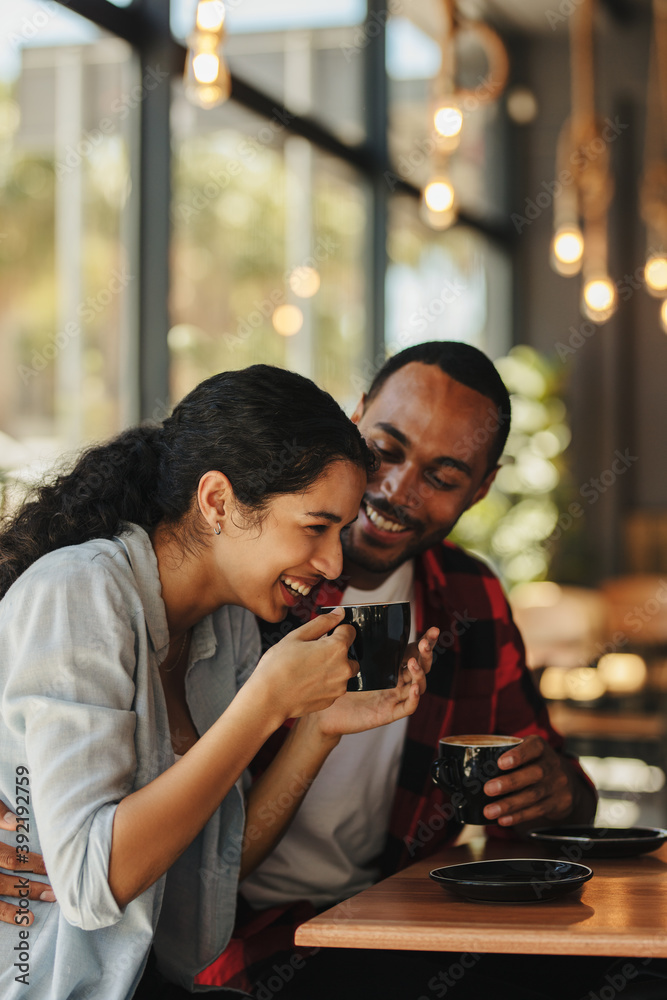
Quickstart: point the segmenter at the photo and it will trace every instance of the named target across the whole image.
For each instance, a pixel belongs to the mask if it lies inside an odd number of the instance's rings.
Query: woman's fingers
[[[404,666],[402,672],[402,682],[406,689],[408,685],[416,684],[420,695],[425,692],[427,685],[427,679],[426,674],[422,666],[416,658],[412,657]]]
[[[290,635],[298,640],[306,641],[315,640],[325,635],[330,631],[337,628],[343,618],[345,613],[342,608],[337,608],[332,611],[315,617],[293,631]],[[352,642],[354,638],[354,631],[353,627],[349,625],[345,627],[352,632]]]
[[[430,627],[419,641],[419,654],[420,663],[427,674],[431,669],[433,657],[433,651],[440,634],[440,630],[435,627]]]

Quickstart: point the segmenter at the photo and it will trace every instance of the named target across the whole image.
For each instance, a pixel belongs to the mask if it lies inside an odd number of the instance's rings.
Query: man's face
[[[497,432],[497,409],[490,399],[452,379],[438,367],[415,362],[405,366],[390,376],[378,394],[365,408],[363,399],[352,417],[371,448],[379,455],[381,465],[377,473],[369,479],[358,519],[342,537],[346,560],[372,573],[388,573],[405,561],[446,537],[464,511],[486,495],[496,472],[488,470],[489,454]]]

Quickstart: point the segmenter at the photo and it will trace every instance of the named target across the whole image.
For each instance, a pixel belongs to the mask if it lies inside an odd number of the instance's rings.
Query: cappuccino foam
[[[521,738],[492,735],[466,735],[462,736],[445,738],[440,742],[458,746],[485,747],[495,747],[515,745],[523,741]]]

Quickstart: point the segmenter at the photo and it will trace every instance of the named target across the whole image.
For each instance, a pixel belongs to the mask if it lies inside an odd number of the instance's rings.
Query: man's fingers
[[[492,779],[485,783],[484,788],[485,795],[494,796],[507,795],[512,792],[543,782],[546,776],[544,768],[538,764],[533,764]]]
[[[17,818],[14,813],[10,810],[2,800],[0,800],[0,829],[11,831],[15,831]]]
[[[1,900],[0,901],[0,921],[3,922],[13,924],[24,928],[30,926],[34,920],[34,915],[31,911],[19,908]],[[20,916],[21,924],[17,924],[16,918]]]
[[[25,896],[27,889],[29,898],[36,900],[52,902],[56,900],[51,886],[42,882],[31,880],[26,876],[17,875],[8,875],[0,874],[0,895],[16,897],[21,896]]]
[[[47,874],[43,858],[40,854],[29,852],[18,852],[10,845],[0,843],[0,867],[25,874]]]
[[[550,816],[556,807],[556,801],[548,795],[535,805],[511,812],[500,816],[497,821],[500,826],[514,826],[546,817]]]
[[[538,784],[526,789],[519,794],[504,798],[485,807],[484,813],[487,818],[495,819],[500,816],[513,815],[544,800],[552,797],[552,790],[544,784]]]
[[[524,738],[522,742],[514,747],[498,758],[498,765],[503,769],[508,769],[522,766],[524,764],[541,756],[544,752],[547,745],[541,737],[533,735]]]

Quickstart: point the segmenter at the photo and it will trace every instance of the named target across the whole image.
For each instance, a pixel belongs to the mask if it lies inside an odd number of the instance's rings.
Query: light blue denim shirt
[[[132,524],[119,537],[62,548],[41,558],[18,579],[0,603],[0,798],[28,819],[25,846],[43,854],[57,903],[30,902],[36,919],[30,928],[0,923],[0,997],[36,1000],[125,1000],[133,995],[153,940],[160,969],[172,980],[192,989],[194,976],[223,951],[233,927],[244,813],[240,781],[234,786],[199,836],[164,876],[121,911],[110,892],[107,879],[113,818],[120,799],[150,782],[175,762],[158,665],[167,653],[169,636],[156,559],[148,534]],[[260,658],[260,641],[254,617],[244,609],[226,606],[200,622],[194,629],[186,681],[187,702],[197,731],[202,735],[223,712]],[[0,830],[1,841],[18,847],[18,834]],[[137,841],[137,852],[149,846]]]

